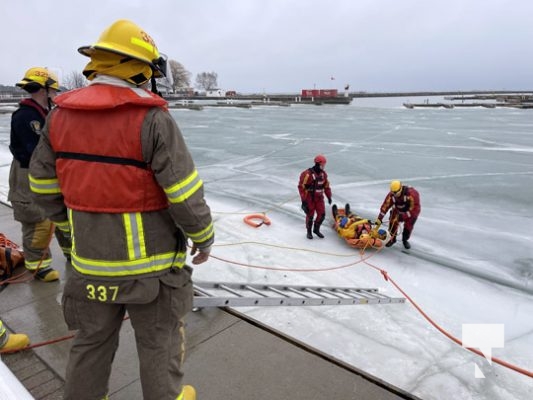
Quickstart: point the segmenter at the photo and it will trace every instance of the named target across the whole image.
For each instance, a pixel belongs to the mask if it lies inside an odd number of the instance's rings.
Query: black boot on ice
[[[406,249],[410,249],[411,247],[410,242],[409,244],[408,240],[410,236],[410,231],[406,229],[405,228],[402,234],[402,241],[405,248]]]
[[[316,223],[315,223],[313,231],[313,233],[320,238],[324,238],[324,236],[320,231],[320,225]]]
[[[388,247],[389,247],[393,246],[396,242],[396,238],[394,235],[394,238],[393,236],[385,246]]]
[[[307,230],[307,238],[309,239],[313,239],[312,230],[311,232],[313,224],[313,220],[309,220],[311,221],[308,221],[306,226]]]

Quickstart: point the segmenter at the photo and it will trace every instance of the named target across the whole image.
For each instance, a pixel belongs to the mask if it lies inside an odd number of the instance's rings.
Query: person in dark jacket
[[[323,155],[317,155],[314,159],[314,166],[302,172],[299,179],[298,189],[302,203],[301,208],[306,214],[307,239],[313,239],[313,233],[320,238],[324,238],[324,236],[320,231],[320,227],[325,218],[325,211],[324,194],[328,200],[328,204],[332,204],[332,194],[327,174],[324,170],[327,160]],[[316,219],[313,223],[313,221],[316,212]]]
[[[25,259],[25,266],[29,271],[33,272],[36,279],[47,282],[59,280],[59,272],[51,268],[52,256],[48,246],[53,229],[60,246],[66,258],[70,260],[71,240],[67,225],[56,224],[54,228],[51,221],[45,215],[43,209],[36,204],[29,189],[28,170],[31,157],[39,141],[42,129],[45,123],[45,119],[52,107],[54,98],[59,90],[59,84],[57,76],[48,69],[40,67],[33,67],[26,72],[24,78],[16,84],[30,94],[30,97],[21,101],[17,110],[13,113],[11,123],[10,150],[13,156],[9,178],[9,188],[8,199],[13,207],[14,219],[20,222],[22,226],[22,243]]]
[[[411,246],[409,240],[421,210],[420,198],[417,190],[412,187],[404,185],[398,180],[393,180],[390,185],[390,191],[386,196],[380,208],[380,212],[376,221],[377,226],[381,225],[383,218],[389,209],[391,209],[390,216],[389,231],[391,235],[391,240],[385,245],[388,247],[392,246],[396,241],[396,236],[400,222],[404,224],[402,234],[402,241],[405,248],[410,250]]]

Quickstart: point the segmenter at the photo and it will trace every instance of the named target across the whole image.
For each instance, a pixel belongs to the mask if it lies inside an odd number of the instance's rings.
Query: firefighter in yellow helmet
[[[57,76],[50,70],[40,67],[29,68],[21,81],[16,84],[28,93],[30,97],[21,101],[18,108],[11,117],[10,150],[13,156],[9,178],[9,188],[8,199],[12,205],[15,220],[20,222],[22,226],[22,245],[25,257],[25,267],[33,273],[36,279],[47,282],[59,280],[59,272],[53,269],[51,253],[48,246],[53,223],[47,218],[43,209],[34,202],[29,186],[28,173],[30,159],[38,142],[47,116],[51,109],[55,97],[59,89],[59,82]],[[55,227],[55,235],[67,259],[70,259],[71,241],[66,220],[57,223]]]
[[[381,225],[383,219],[388,210],[391,209],[390,216],[389,231],[391,235],[391,240],[385,245],[390,248],[396,241],[396,236],[400,223],[403,223],[402,240],[403,244],[406,249],[412,248],[408,240],[409,240],[415,224],[421,210],[420,197],[418,191],[414,188],[409,186],[403,185],[401,181],[397,180],[393,180],[390,184],[390,190],[386,196],[380,208],[380,211],[376,221],[377,226]]]
[[[106,29],[93,45],[81,47],[78,52],[91,58],[83,72],[90,81],[89,86],[59,95],[56,100],[57,106],[51,114],[30,166],[31,188],[50,217],[61,219],[68,215],[74,241],[72,252],[73,271],[68,278],[63,295],[63,312],[69,329],[77,330],[67,365],[64,400],[101,399],[107,395],[112,361],[118,345],[120,327],[127,311],[134,329],[140,364],[140,378],[144,400],[191,400],[195,398],[194,387],[182,385],[183,372],[184,332],[183,318],[192,307],[193,293],[191,277],[192,268],[186,265],[187,239],[192,241],[192,265],[207,262],[214,239],[214,230],[210,210],[205,201],[203,184],[180,131],[167,109],[167,101],[144,88],[151,78],[164,75],[164,62],[154,42],[145,30],[130,21],[120,19]]]

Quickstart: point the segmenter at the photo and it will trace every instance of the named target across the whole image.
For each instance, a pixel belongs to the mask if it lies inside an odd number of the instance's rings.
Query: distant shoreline
[[[364,91],[356,92],[339,92],[338,98],[368,98],[391,97],[419,97],[450,96],[479,95],[525,94],[533,94],[533,90],[475,90],[465,91],[458,90],[454,91],[423,91],[389,92],[368,92]],[[266,99],[284,101],[294,100],[296,98],[303,98],[300,93],[250,93],[246,94],[238,93],[233,96],[218,96],[214,97],[200,96],[192,96],[176,94],[170,94],[163,96],[168,100],[180,100],[184,99],[195,100],[232,100],[261,100]],[[23,97],[9,97],[0,93],[0,103],[7,103],[16,102]]]

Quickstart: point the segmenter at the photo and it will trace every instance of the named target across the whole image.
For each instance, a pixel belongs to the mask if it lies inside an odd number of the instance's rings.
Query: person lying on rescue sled
[[[339,209],[336,204],[333,204],[332,210],[335,221],[333,226],[339,236],[345,239],[348,244],[353,247],[362,248],[374,247],[379,248],[383,246],[383,242],[387,237],[386,231],[382,229],[373,228],[372,223],[373,222],[368,219],[363,218],[356,214],[351,212],[349,203],[348,205],[347,203],[344,209]]]
[[[418,191],[412,187],[404,185],[398,180],[393,180],[390,185],[390,191],[386,196],[380,208],[380,212],[376,221],[377,226],[381,225],[383,218],[389,209],[391,209],[390,218],[389,231],[392,237],[385,247],[391,247],[396,241],[396,237],[400,222],[404,223],[402,234],[402,241],[405,248],[410,250],[411,246],[408,241],[414,228],[414,226],[421,210],[420,197]]]

